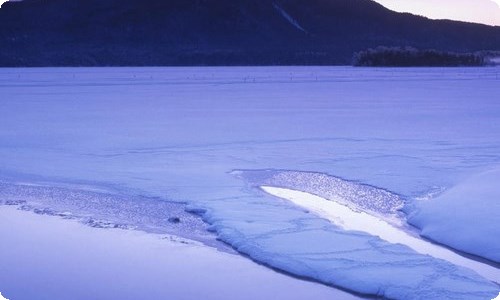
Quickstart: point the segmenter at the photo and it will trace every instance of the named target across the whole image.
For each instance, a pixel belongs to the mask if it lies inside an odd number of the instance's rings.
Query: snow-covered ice
[[[94,218],[121,225],[122,215],[113,216],[118,209],[131,218],[131,225],[145,231],[162,229],[161,213],[153,213],[154,201],[187,203],[187,210],[201,215],[218,238],[254,260],[279,270],[357,292],[400,299],[490,299],[498,294],[498,286],[469,270],[363,233],[346,231],[284,200],[277,199],[259,190],[260,182],[270,178],[290,186],[270,185],[291,188],[328,198],[330,184],[360,209],[403,226],[407,216],[423,230],[423,234],[437,242],[492,260],[494,247],[482,249],[475,241],[495,246],[491,238],[500,234],[485,221],[464,223],[465,217],[453,213],[455,206],[449,193],[473,178],[500,166],[500,81],[498,68],[408,69],[368,69],[308,67],[282,67],[278,68],[190,68],[0,69],[0,179],[5,186],[40,185],[59,190],[97,190],[91,195],[118,194],[126,204],[83,197],[82,201],[91,201],[92,205],[81,205],[77,197],[68,197],[72,202],[45,200],[34,204],[37,194],[30,198],[33,207]],[[478,219],[498,220],[497,211],[486,207],[499,201],[478,196],[478,202],[466,203]],[[472,239],[444,238],[447,228],[455,226]],[[150,213],[140,215],[140,199],[145,199]],[[499,189],[491,183],[488,188]]]
[[[154,198],[121,194],[111,190],[97,189],[90,190],[86,187],[73,185],[62,187],[55,187],[48,184],[4,183],[0,181],[0,204],[16,206],[22,210],[35,212],[37,214],[49,215],[78,220],[82,223],[97,228],[110,228],[133,229],[160,234],[173,234],[185,238],[198,241],[225,251],[230,252],[230,248],[221,242],[217,241],[215,234],[207,232],[208,226],[197,216],[186,211],[186,203],[164,201]]]
[[[292,299],[299,300],[311,297],[318,299],[356,299],[357,297],[315,283],[299,281],[252,263],[247,259],[193,243],[181,241],[164,234],[145,234],[141,232],[115,229],[102,230],[84,226],[74,221],[29,213],[2,206],[0,210],[0,235],[2,242],[0,249],[0,287],[6,297],[12,300],[99,299],[148,299],[152,300],[169,299],[187,300],[198,299]]]

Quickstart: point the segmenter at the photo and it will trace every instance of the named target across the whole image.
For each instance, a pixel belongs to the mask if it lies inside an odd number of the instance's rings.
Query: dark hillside
[[[0,66],[40,66],[145,65],[313,65],[350,64],[354,52],[383,45],[460,52],[471,52],[479,50],[500,50],[500,27],[449,21],[435,21],[407,14],[395,13],[370,0],[133,0],[25,0],[21,2],[6,2],[0,10]]]

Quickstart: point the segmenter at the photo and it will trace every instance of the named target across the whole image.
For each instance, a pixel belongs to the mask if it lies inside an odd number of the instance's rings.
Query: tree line
[[[429,67],[469,66],[483,66],[488,64],[487,54],[481,52],[471,53],[460,53],[444,51],[440,51],[432,49],[422,50],[410,47],[385,47],[381,46],[376,48],[358,52],[354,54],[352,64],[355,66],[378,67]]]

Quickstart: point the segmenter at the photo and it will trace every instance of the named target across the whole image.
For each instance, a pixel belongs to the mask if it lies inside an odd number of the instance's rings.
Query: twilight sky
[[[449,19],[488,24],[500,26],[500,0],[374,0],[390,9],[401,12],[409,12],[414,14],[421,15],[434,19]],[[0,0],[1,5],[8,0]],[[12,1],[20,1],[18,0],[9,0]]]
[[[421,15],[434,19],[449,19],[488,24],[500,26],[500,0],[374,0],[390,9],[401,12],[409,12],[414,14]]]

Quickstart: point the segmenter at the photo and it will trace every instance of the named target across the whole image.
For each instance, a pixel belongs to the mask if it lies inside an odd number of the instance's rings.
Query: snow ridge
[[[500,180],[500,166],[491,170],[474,175],[459,183],[434,199],[426,201],[420,201],[416,203],[416,209],[410,215],[408,219],[409,223],[421,229],[422,236],[461,251],[485,258],[494,263],[497,267],[500,263],[500,239],[491,237],[499,236],[500,232],[498,225],[498,213],[500,209],[500,190],[497,185]],[[470,224],[474,224],[475,228],[480,228],[481,235],[475,230],[471,230]],[[453,212],[453,218],[442,218],[451,212]]]

